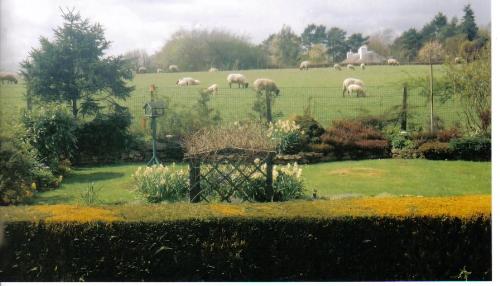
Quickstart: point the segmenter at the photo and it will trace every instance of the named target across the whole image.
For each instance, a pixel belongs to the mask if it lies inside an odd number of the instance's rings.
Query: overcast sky
[[[308,23],[324,24],[328,27],[336,26],[345,30],[349,33],[360,32],[366,35],[389,28],[398,33],[412,27],[419,29],[437,13],[442,12],[450,18],[454,16],[461,18],[464,5],[470,3],[474,11],[477,23],[481,26],[489,24],[491,20],[491,0],[337,0],[333,1],[319,0],[220,0],[214,1],[200,0],[36,0],[0,0],[0,70],[16,71],[18,63],[25,58],[32,47],[39,47],[39,36],[52,37],[52,29],[62,23],[59,7],[73,7],[80,11],[81,15],[104,26],[107,39],[113,42],[108,54],[120,54],[133,49],[145,49],[149,54],[159,50],[165,41],[178,29],[209,28],[220,28],[247,36],[253,43],[258,43],[281,28],[283,24],[289,25],[299,35]]]

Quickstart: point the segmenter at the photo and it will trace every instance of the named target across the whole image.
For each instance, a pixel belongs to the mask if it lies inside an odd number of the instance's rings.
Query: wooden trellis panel
[[[266,200],[273,201],[273,179],[272,174],[275,152],[271,151],[261,151],[232,148],[199,154],[191,155],[186,158],[189,162],[190,178],[190,202],[209,201],[209,197],[214,191],[221,201],[230,202],[232,197],[236,195],[247,201],[252,200],[249,194],[245,193],[242,187],[245,183],[249,183],[253,175],[260,174],[265,177],[265,188]],[[224,185],[224,189],[220,188]]]

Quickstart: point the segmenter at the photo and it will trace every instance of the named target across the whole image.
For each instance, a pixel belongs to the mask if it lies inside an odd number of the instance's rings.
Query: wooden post
[[[402,104],[401,121],[401,130],[406,131],[407,131],[407,114],[408,110],[407,109],[407,85],[405,84],[403,88],[403,100]]]
[[[271,123],[272,121],[272,114],[271,101],[272,97],[271,96],[271,92],[270,92],[266,90],[265,94],[266,98],[266,119],[268,123]]]
[[[189,193],[190,197],[190,202],[197,203],[195,202],[200,202],[201,198],[200,196],[201,190],[201,182],[200,165],[200,161],[196,159],[193,159],[189,161],[189,177],[190,189]]]
[[[266,195],[268,201],[272,202],[274,197],[273,182],[273,160],[274,154],[270,152],[266,158],[266,187],[265,185]]]
[[[430,60],[430,132],[433,133],[434,133],[434,114],[433,89],[433,70],[432,63]]]

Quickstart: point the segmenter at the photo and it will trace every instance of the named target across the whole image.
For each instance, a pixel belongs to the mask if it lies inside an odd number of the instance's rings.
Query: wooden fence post
[[[271,92],[270,92],[266,90],[265,94],[266,98],[266,119],[268,123],[271,123],[272,121],[272,114],[271,101],[272,97],[271,96]]]
[[[274,195],[273,184],[273,163],[274,153],[269,153],[266,158],[266,185],[265,187],[267,199],[272,202],[273,200]]]
[[[191,159],[189,162],[189,182],[190,188],[189,192],[190,198],[190,202],[200,202],[201,199],[200,194],[202,190],[201,189],[201,182],[200,165],[200,161],[197,159]]]
[[[407,106],[407,95],[408,97],[407,90],[407,85],[405,84],[403,88],[403,100],[402,104],[401,121],[401,130],[406,131],[407,131],[407,115],[408,111]]]

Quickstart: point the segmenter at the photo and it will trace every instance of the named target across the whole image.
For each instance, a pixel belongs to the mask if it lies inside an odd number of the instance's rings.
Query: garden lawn
[[[308,196],[315,188],[321,197],[334,198],[339,198],[363,196],[376,196],[380,197],[405,195],[420,196],[442,196],[484,194],[491,194],[491,162],[442,161],[385,159],[381,160],[348,161],[324,163],[304,166],[304,180],[309,191]],[[97,200],[99,204],[146,203],[133,191],[133,180],[132,175],[138,167],[145,164],[126,164],[95,167],[76,168],[63,182],[62,186],[56,190],[39,193],[33,198],[33,204],[83,204],[82,195],[93,181],[97,194]],[[186,165],[177,165],[177,168],[186,168]]]

